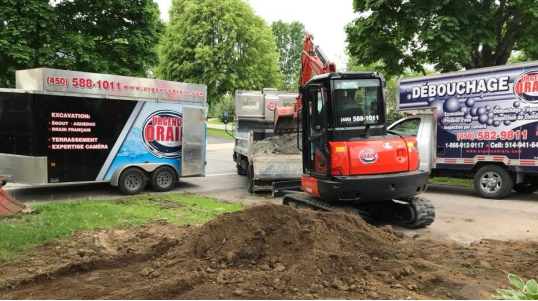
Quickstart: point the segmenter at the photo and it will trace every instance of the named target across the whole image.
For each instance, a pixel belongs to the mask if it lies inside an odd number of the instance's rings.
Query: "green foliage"
[[[123,226],[135,226],[157,220],[164,220],[177,225],[190,224],[206,222],[221,214],[243,209],[243,205],[235,204],[228,204],[196,195],[160,194],[156,196],[146,195],[113,200],[84,201],[51,203],[32,206],[39,214],[23,215],[0,219],[0,260],[14,259],[33,246],[45,243],[58,238],[69,238],[75,231],[82,230],[100,229]]]
[[[75,1],[63,1],[58,4],[55,9],[57,11],[61,37],[61,45],[56,49],[58,58],[55,62],[55,67],[72,70],[126,75],[142,77],[146,77],[148,69],[157,63],[156,45],[164,28],[160,20],[158,5],[151,0],[77,0]]]
[[[498,294],[491,296],[495,299],[502,300],[538,300],[538,285],[536,280],[532,279],[528,280],[526,284],[522,279],[517,276],[513,274],[509,274],[508,277],[509,281],[515,286],[515,290],[511,288],[507,289],[497,289],[496,292]]]
[[[48,1],[36,0],[2,0],[0,6],[0,87],[15,87],[15,70],[24,69],[40,66],[48,66],[52,65],[54,60],[57,41],[57,30],[55,29],[57,22],[57,17],[52,6],[48,5]]]
[[[277,49],[279,53],[279,61],[281,73],[284,75],[283,85],[279,89],[286,91],[296,91],[299,85],[299,80],[301,64],[301,56],[303,49],[303,44],[306,33],[304,25],[299,22],[286,23],[281,20],[271,23],[271,29],[276,39]]]
[[[229,93],[225,95],[224,96],[221,101],[214,106],[212,112],[213,110],[212,115],[217,117],[220,121],[222,121],[223,113],[226,109],[228,111],[229,117],[229,122],[232,123],[235,115],[235,98],[233,94]]]
[[[170,12],[170,21],[158,50],[160,62],[157,71],[157,76],[163,79],[204,84],[208,85],[208,101],[211,106],[221,100],[224,95],[235,92],[236,89],[247,89],[260,90],[264,87],[270,87],[279,86],[281,81],[278,64],[278,56],[274,37],[263,19],[255,14],[249,4],[240,0],[174,0]]]
[[[498,1],[480,0],[411,0],[407,1],[377,0],[373,1],[353,0],[353,9],[362,15],[346,27],[349,54],[363,64],[379,63],[382,72],[388,77],[403,74],[406,69],[424,73],[424,64],[434,64],[436,70],[443,72],[506,64],[513,50],[518,49],[532,56],[538,56],[538,37],[533,30],[538,24],[538,2],[534,0],[502,0]]]
[[[151,0],[97,0],[57,1],[55,7],[43,0],[2,0],[0,4],[0,19],[3,23],[0,30],[0,87],[14,87],[15,71],[28,68],[47,67],[81,71],[107,73],[145,77],[148,69],[156,63],[157,58],[155,46],[163,29],[157,5]]]

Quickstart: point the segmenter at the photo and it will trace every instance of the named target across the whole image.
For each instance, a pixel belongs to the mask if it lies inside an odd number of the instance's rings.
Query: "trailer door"
[[[435,148],[434,132],[433,127],[433,114],[426,114],[424,115],[419,115],[402,118],[391,125],[387,129],[406,133],[418,139],[419,146],[420,168],[418,169],[430,172],[433,154],[432,150]]]
[[[205,168],[205,109],[201,108],[183,108],[182,145],[181,177],[185,177],[203,175]]]

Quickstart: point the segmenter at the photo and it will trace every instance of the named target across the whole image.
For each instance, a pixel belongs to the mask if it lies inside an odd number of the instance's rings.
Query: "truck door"
[[[311,85],[306,88],[306,100],[307,113],[307,127],[302,135],[306,135],[305,151],[303,152],[304,168],[304,173],[314,177],[323,178],[327,177],[328,163],[326,149],[326,138],[324,134],[326,133],[326,110],[325,102],[326,96],[321,85]]]
[[[433,123],[433,114],[425,114],[423,115],[411,116],[399,120],[390,126],[388,130],[392,130],[406,133],[418,139],[419,146],[420,168],[418,169],[430,172],[431,170],[431,164],[433,160],[433,150],[435,146]]]

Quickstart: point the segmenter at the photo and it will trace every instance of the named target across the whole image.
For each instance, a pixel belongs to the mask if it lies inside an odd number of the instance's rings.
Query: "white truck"
[[[399,81],[397,105],[398,109],[406,113],[406,117],[392,124],[389,129],[408,133],[416,137],[419,143],[421,169],[429,171],[431,177],[472,178],[477,193],[486,198],[498,199],[506,197],[514,190],[519,193],[532,194],[538,190],[538,61],[526,63],[493,67],[404,79]]]
[[[237,90],[235,96],[235,144],[233,158],[236,164],[238,174],[247,176],[248,182],[248,191],[252,193],[258,191],[270,191],[274,182],[283,181],[299,181],[302,174],[302,156],[300,151],[287,152],[256,152],[256,144],[260,141],[274,136],[274,112],[277,106],[289,106],[296,102],[297,93],[285,92],[280,92],[276,89],[266,88],[261,91],[249,91]],[[287,145],[294,148],[297,143],[294,138],[293,145]]]

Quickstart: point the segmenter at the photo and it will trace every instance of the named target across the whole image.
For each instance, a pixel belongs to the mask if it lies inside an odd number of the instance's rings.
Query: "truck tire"
[[[177,177],[175,171],[171,167],[167,166],[162,166],[157,169],[151,173],[151,185],[154,190],[158,192],[164,192],[172,190],[174,188],[177,181]]]
[[[500,166],[496,165],[486,165],[478,170],[474,178],[474,185],[476,190],[482,197],[492,199],[502,199],[508,196],[514,187],[514,180],[511,174],[504,168]]]
[[[538,191],[538,178],[529,178],[531,179],[526,179],[523,183],[515,184],[513,189],[517,192],[521,194],[531,194],[537,191]]]
[[[237,174],[240,175],[246,175],[247,173],[247,172],[240,164],[236,163]]]
[[[250,164],[247,169],[247,179],[248,183],[247,184],[247,188],[249,193],[253,193],[254,191],[254,187],[253,172],[253,168]]]
[[[118,186],[121,192],[127,195],[132,195],[140,193],[145,187],[147,183],[147,178],[145,173],[141,170],[135,167],[131,167],[124,170],[121,174],[119,180]]]

